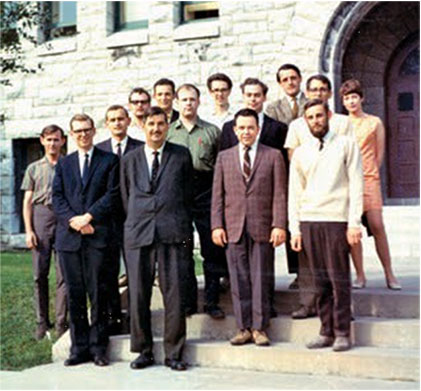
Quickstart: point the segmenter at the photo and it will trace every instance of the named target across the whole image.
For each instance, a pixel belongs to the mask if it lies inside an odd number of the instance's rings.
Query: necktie
[[[319,151],[321,151],[322,150],[324,145],[324,141],[323,138],[318,139],[320,140]]]
[[[296,119],[298,115],[299,107],[298,109],[297,99],[295,95],[294,97],[292,97],[293,102],[292,109],[292,115],[293,119]]]
[[[85,186],[87,182],[88,178],[89,170],[89,154],[86,153],[85,155],[85,159],[83,167],[82,176],[82,182],[83,186]]]
[[[117,154],[120,159],[122,155],[121,144],[121,143],[117,143]]]
[[[153,151],[154,158],[152,163],[152,167],[151,178],[152,186],[155,188],[157,176],[159,168],[159,159],[158,161],[159,152],[157,151]]]
[[[245,147],[243,163],[243,170],[244,176],[247,182],[249,180],[251,172],[251,164],[250,157],[249,153],[250,147]]]

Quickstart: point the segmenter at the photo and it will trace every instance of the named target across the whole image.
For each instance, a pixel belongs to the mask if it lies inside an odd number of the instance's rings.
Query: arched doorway
[[[420,64],[419,37],[417,36],[413,39],[406,40],[395,52],[388,69],[386,81],[387,95],[386,95],[388,131],[387,135],[388,169],[389,176],[388,197],[393,198],[419,198],[420,181],[419,172],[420,128],[419,113],[420,109],[419,90],[419,74]]]

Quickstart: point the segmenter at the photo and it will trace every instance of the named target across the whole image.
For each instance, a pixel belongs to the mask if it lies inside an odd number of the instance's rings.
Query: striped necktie
[[[250,177],[251,171],[251,162],[249,153],[250,147],[248,146],[247,145],[244,149],[243,168],[243,173],[246,181],[248,181]]]

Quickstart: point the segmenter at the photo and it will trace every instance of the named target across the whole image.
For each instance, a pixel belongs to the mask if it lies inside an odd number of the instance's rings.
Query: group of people
[[[173,370],[185,370],[187,366],[182,357],[186,336],[186,317],[197,312],[197,286],[193,257],[193,226],[198,233],[205,277],[204,312],[214,319],[223,319],[226,315],[218,303],[222,278],[229,278],[233,308],[238,330],[230,341],[234,346],[252,342],[261,347],[271,344],[266,331],[272,318],[277,316],[274,304],[274,248],[286,243],[288,271],[298,275],[289,288],[299,288],[300,307],[291,314],[296,320],[319,314],[321,322],[320,334],[307,345],[310,349],[331,346],[336,352],[350,349],[351,287],[363,289],[367,283],[363,268],[360,224],[362,219],[374,237],[389,289],[402,289],[393,273],[383,221],[379,171],[384,151],[384,128],[379,118],[362,112],[363,93],[358,80],[348,80],[341,86],[340,93],[349,116],[333,113],[327,105],[332,93],[331,82],[323,75],[314,75],[307,80],[305,95],[301,90],[301,72],[294,64],[284,64],[277,70],[276,77],[283,93],[282,98],[265,106],[268,87],[258,78],[246,78],[241,86],[244,107],[235,112],[229,104],[232,82],[226,74],[218,73],[210,76],[206,84],[215,106],[199,117],[200,91],[195,85],[187,83],[177,87],[168,79],[159,79],[152,88],[156,106],[151,106],[151,95],[143,88],[135,88],[129,93],[128,106],[112,105],[105,112],[105,123],[112,136],[94,146],[95,121],[86,114],[75,114],[70,121],[70,134],[78,150],[66,156],[59,155],[65,141],[63,129],[55,125],[44,127],[40,139],[45,151],[44,157],[28,166],[22,186],[25,191],[23,209],[27,246],[33,250],[33,257],[37,322],[36,339],[43,338],[51,326],[48,313],[48,273],[52,248],[58,253],[57,277],[56,330],[59,336],[67,329],[66,310],[68,305],[71,342],[70,356],[64,363],[69,366],[91,361],[100,366],[108,365],[106,354],[109,336],[119,332],[122,320],[118,279],[122,255],[128,279],[131,351],[139,355],[130,365],[132,369],[141,369],[154,364],[150,303],[156,272],[165,307],[164,336],[165,364]],[[353,285],[350,279],[349,254],[351,250],[357,276]],[[87,295],[91,303],[88,317]],[[172,107],[175,99],[178,111]]]

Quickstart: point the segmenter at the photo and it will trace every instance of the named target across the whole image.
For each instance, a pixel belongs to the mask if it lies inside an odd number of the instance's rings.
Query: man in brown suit
[[[230,341],[232,345],[240,345],[253,341],[259,346],[269,345],[269,340],[265,332],[270,320],[270,304],[269,299],[271,283],[274,271],[274,248],[284,242],[286,237],[286,171],[281,152],[257,142],[257,137],[259,130],[257,113],[251,109],[242,109],[235,115],[234,129],[240,144],[219,153],[215,168],[213,187],[211,218],[212,238],[215,244],[226,248],[231,285],[233,307],[239,331]]]

